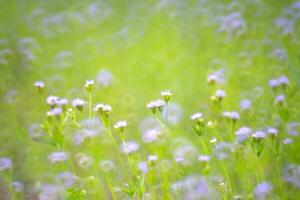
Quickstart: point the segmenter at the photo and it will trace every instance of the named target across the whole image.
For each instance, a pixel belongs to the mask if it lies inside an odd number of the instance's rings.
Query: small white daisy
[[[123,142],[120,146],[120,151],[123,153],[128,154],[138,151],[140,147],[140,145],[134,141],[127,141]]]
[[[252,132],[252,129],[248,127],[242,127],[235,132],[235,133],[237,137],[237,139],[240,143],[241,142],[247,139]]]
[[[219,89],[215,92],[215,96],[220,100],[222,99],[226,96],[226,92],[223,90]]]
[[[252,104],[252,102],[250,100],[246,99],[242,100],[240,103],[240,107],[242,111],[249,110],[251,108]]]
[[[85,105],[85,101],[84,101],[81,99],[77,98],[72,101],[72,106],[77,108],[77,109],[81,111],[82,110],[84,105]]]
[[[278,132],[279,131],[275,128],[271,128],[273,127],[269,128],[268,127],[267,132],[268,134],[273,136],[277,136]]]
[[[262,131],[257,131],[253,133],[252,136],[253,138],[258,139],[262,139],[266,137],[266,133]]]
[[[127,125],[127,121],[121,120],[122,121],[118,121],[114,124],[114,128],[117,129],[124,129]]]
[[[207,79],[207,83],[210,84],[215,84],[217,82],[218,78],[218,76],[214,74],[209,74],[211,75],[208,75]]]
[[[198,156],[198,161],[203,162],[209,162],[210,160],[210,156],[206,155],[202,155]]]
[[[161,93],[161,97],[166,101],[164,102],[168,102],[172,96],[172,93],[170,91],[166,90],[167,91],[162,91]]]
[[[68,100],[65,98],[59,98],[57,102],[57,105],[62,106],[64,106],[68,104]]]
[[[86,80],[85,87],[88,91],[91,91],[94,84],[94,80]]]
[[[103,110],[104,104],[100,103],[96,104],[96,106],[94,107],[94,111],[97,112],[102,112]]]
[[[44,89],[45,85],[44,82],[40,81],[36,81],[34,84],[34,86],[40,90],[40,91]]]
[[[197,120],[202,120],[203,118],[203,114],[199,112],[195,113],[194,114],[190,116],[190,119],[194,121]]]
[[[48,117],[54,116],[58,116],[62,114],[62,108],[58,107],[60,108],[54,108],[49,111],[46,113]]]
[[[58,97],[54,96],[48,96],[46,100],[46,103],[50,105],[51,106],[52,106],[56,105],[59,99]]]

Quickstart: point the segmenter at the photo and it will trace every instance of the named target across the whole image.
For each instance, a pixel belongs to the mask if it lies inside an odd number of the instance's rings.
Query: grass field
[[[0,199],[82,200],[87,199],[300,199],[300,90],[300,2],[285,0],[246,0],[240,1],[210,0],[74,1],[0,0],[0,111]],[[116,123],[122,119],[127,122]],[[63,99],[69,100],[66,105]]]

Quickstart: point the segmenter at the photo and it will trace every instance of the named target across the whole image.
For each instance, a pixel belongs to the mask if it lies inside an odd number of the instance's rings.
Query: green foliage
[[[86,198],[86,191],[82,189],[78,188],[70,188],[67,190],[66,199],[67,200],[85,200]]]

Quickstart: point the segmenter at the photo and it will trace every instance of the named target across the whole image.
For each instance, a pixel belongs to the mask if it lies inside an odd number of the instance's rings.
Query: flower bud
[[[85,103],[82,99],[77,98],[75,99],[74,99],[72,103],[73,107],[75,107],[80,111],[84,110],[83,109],[83,107]]]
[[[45,85],[44,82],[40,81],[36,81],[34,85],[38,90],[39,93],[42,93],[44,89]]]
[[[94,80],[86,80],[85,87],[89,93],[90,91],[91,93],[94,84]]]
[[[162,99],[163,98],[166,103],[168,103],[170,100],[172,96],[172,93],[169,91],[162,91],[161,94]]]

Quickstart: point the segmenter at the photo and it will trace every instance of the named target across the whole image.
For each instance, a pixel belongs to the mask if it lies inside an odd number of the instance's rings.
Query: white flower
[[[271,128],[273,127],[267,129],[267,133],[270,135],[276,136],[278,134],[278,130],[275,128]]]
[[[60,108],[54,108],[52,109],[46,113],[48,117],[49,115],[49,117],[52,116],[58,116],[62,114],[62,109]]]
[[[93,84],[94,86],[94,80],[86,80],[85,87],[88,91],[91,91],[92,89]]]
[[[149,163],[150,162],[154,162],[158,160],[158,159],[157,155],[149,155],[148,158]]]
[[[222,113],[223,117],[228,118],[226,119],[238,120],[240,117],[239,113],[235,111],[229,112],[231,111],[226,111]]]
[[[0,158],[0,172],[5,170],[9,170],[12,169],[12,162],[10,158],[2,157],[4,158]]]
[[[40,81],[36,81],[34,84],[34,86],[40,89],[43,89],[45,86],[44,82]]]
[[[212,84],[216,83],[218,79],[218,76],[214,74],[209,74],[211,75],[208,75],[207,79],[207,83]]]
[[[216,137],[213,137],[210,139],[210,143],[215,144],[217,142],[217,138]]]
[[[252,137],[257,139],[261,139],[266,137],[266,133],[262,131],[256,131],[256,132],[252,134]]]
[[[73,107],[83,106],[85,103],[86,102],[81,99],[77,98],[73,100],[72,103]]]
[[[162,91],[161,94],[162,97],[168,96],[172,96],[172,93],[170,91],[166,90],[164,91]]]
[[[96,81],[103,86],[106,87],[110,85],[113,79],[113,77],[112,73],[106,70],[101,70],[97,75]]]
[[[96,106],[94,108],[95,113],[96,112],[100,112],[103,111],[104,104],[100,103],[96,104]]]
[[[159,130],[155,129],[149,129],[143,132],[143,141],[146,143],[152,142],[156,141],[161,134],[161,132]]]
[[[123,153],[128,154],[138,151],[140,147],[140,145],[134,141],[127,141],[123,142],[120,146],[120,151]]]
[[[60,98],[59,100],[58,98],[57,105],[62,106],[64,106],[68,104],[68,100],[65,98]]]
[[[231,118],[235,120],[239,119],[240,117],[239,113],[235,111],[231,112]]]
[[[206,155],[201,155],[198,157],[198,161],[203,162],[208,162],[210,160],[210,156]]]
[[[166,90],[167,91],[162,91],[161,93],[161,97],[166,101],[164,102],[168,102],[170,99],[172,95],[172,93],[170,91]]]
[[[156,106],[157,108],[161,108],[161,107],[165,106],[165,102],[163,100],[159,99],[154,102],[156,102]]]
[[[190,116],[190,119],[194,121],[196,120],[200,120],[204,118],[203,117],[202,113],[198,112],[196,113],[194,113],[194,114]]]
[[[256,198],[260,199],[264,199],[269,195],[273,188],[272,187],[270,183],[266,182],[261,182],[263,183],[260,183],[255,187],[254,192]]]
[[[148,103],[147,106],[148,109],[155,109],[156,107],[156,102],[154,101],[152,101]]]
[[[94,85],[94,80],[86,80],[85,87],[88,87]]]
[[[242,111],[247,110],[252,106],[252,102],[249,100],[245,99],[240,102],[240,106],[241,110],[244,110]]]
[[[77,98],[72,101],[72,106],[75,107],[80,111],[82,111],[84,104],[85,106],[85,101],[84,101],[81,99]]]
[[[68,153],[64,152],[52,152],[48,157],[49,161],[53,164],[60,162],[66,161],[69,157]]]
[[[108,112],[112,111],[112,107],[109,105],[107,104],[103,106],[103,112]]]
[[[222,99],[226,96],[226,92],[224,90],[218,89],[215,94],[215,95],[218,99]]]
[[[114,128],[117,129],[122,129],[126,127],[127,125],[127,121],[118,121],[114,124]]]
[[[236,131],[237,140],[240,142],[241,142],[247,139],[250,134],[252,133],[252,129],[248,127],[241,127],[240,129]]]
[[[148,173],[148,169],[147,162],[143,161],[141,162],[139,162],[138,165],[139,170],[145,174]]]
[[[51,106],[52,106],[56,105],[59,99],[58,97],[54,96],[48,96],[46,100],[46,103],[50,105]]]
[[[157,100],[149,102],[147,105],[147,108],[151,110],[152,110],[153,113],[155,113],[156,109],[159,109],[157,110],[162,111],[164,106],[166,105],[165,101],[164,101],[161,99],[157,99]]]

